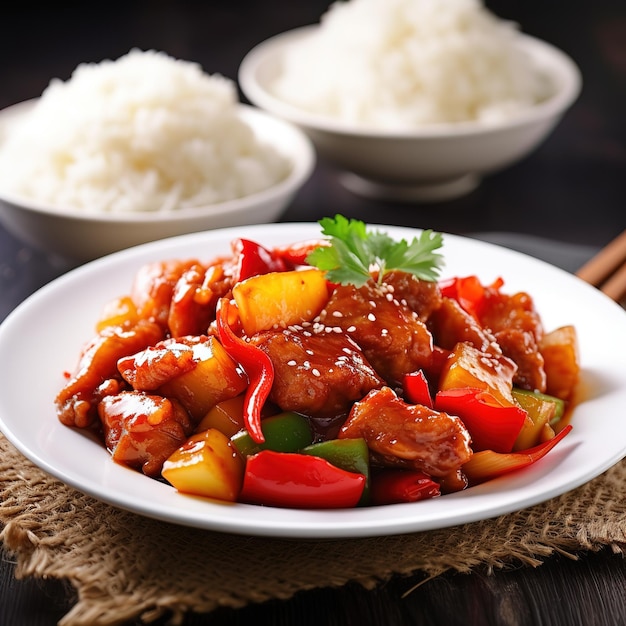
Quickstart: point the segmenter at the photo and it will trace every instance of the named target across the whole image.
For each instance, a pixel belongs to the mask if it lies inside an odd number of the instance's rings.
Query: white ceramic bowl
[[[525,35],[521,39],[521,44],[545,72],[554,88],[552,96],[506,122],[495,123],[465,122],[424,126],[418,130],[396,131],[363,129],[347,125],[341,121],[302,110],[274,96],[269,87],[280,71],[281,61],[291,46],[314,32],[318,25],[291,30],[260,43],[245,56],[239,68],[239,84],[245,96],[252,104],[294,123],[304,130],[313,141],[319,154],[342,170],[341,181],[353,191],[390,199],[428,201],[447,199],[469,192],[479,183],[482,176],[503,169],[526,156],[543,142],[578,96],[582,83],[579,69],[570,58],[552,45]]]
[[[316,158],[313,143],[297,126],[253,107],[241,103],[240,115],[252,128],[259,140],[271,145],[291,160],[292,168],[287,177],[271,188],[240,198],[215,204],[160,213],[144,213],[83,215],[69,208],[57,208],[0,191],[0,220],[7,230],[23,241],[45,252],[82,262],[139,244],[172,236],[224,227],[273,222],[278,218],[313,172]],[[5,131],[35,103],[31,100],[3,109],[0,113],[0,142]]]

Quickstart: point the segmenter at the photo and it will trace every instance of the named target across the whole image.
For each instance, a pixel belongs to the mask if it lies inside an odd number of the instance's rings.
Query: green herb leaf
[[[393,270],[400,270],[414,275],[422,280],[436,281],[443,263],[443,256],[435,251],[443,245],[442,235],[431,230],[424,230],[410,242],[404,240],[396,241],[386,233],[378,230],[369,232],[361,220],[349,219],[337,214],[334,218],[324,218],[319,222],[322,227],[322,233],[329,237],[330,245],[319,247],[307,256],[307,263],[327,272],[327,276],[330,281],[342,284],[352,284],[359,287],[372,278],[372,272],[378,272],[378,283],[382,282],[386,273]]]

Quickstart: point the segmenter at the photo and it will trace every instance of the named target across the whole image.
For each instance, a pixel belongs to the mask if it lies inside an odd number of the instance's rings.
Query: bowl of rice
[[[0,110],[0,221],[13,235],[44,252],[83,262],[141,243],[172,236],[209,229],[276,221],[311,175],[317,158],[310,138],[294,124],[239,101],[235,82],[222,76],[205,74],[198,64],[173,58],[162,52],[133,50],[119,59],[79,65],[66,82],[54,78],[40,97]]]
[[[258,44],[244,57],[237,76],[243,93],[250,103],[298,125],[314,142],[318,155],[338,167],[341,181],[354,192],[390,199],[414,201],[438,201],[466,194],[477,186],[482,178],[525,158],[545,140],[577,98],[583,82],[575,63],[564,53],[548,43],[522,33],[516,24],[500,19],[476,0],[349,0],[333,3],[318,23],[285,32]]]

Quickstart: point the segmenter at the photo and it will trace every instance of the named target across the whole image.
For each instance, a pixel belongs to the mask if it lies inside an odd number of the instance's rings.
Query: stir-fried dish
[[[96,433],[117,463],[168,483],[180,492],[225,501],[294,508],[337,508],[410,502],[454,492],[535,463],[564,438],[572,427],[566,418],[574,398],[580,370],[575,327],[567,326],[547,331],[529,293],[506,294],[502,277],[487,285],[474,275],[441,278],[443,236],[424,230],[411,241],[394,241],[386,232],[368,230],[362,222],[338,216],[321,220],[321,238],[273,248],[247,239],[233,239],[230,253],[210,260],[169,260],[146,264],[136,275],[129,293],[106,305],[93,338],[83,349],[77,366],[56,398],[57,414],[63,425]]]

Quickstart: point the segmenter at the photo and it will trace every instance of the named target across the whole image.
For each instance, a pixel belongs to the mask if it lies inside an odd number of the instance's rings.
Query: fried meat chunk
[[[501,349],[494,335],[489,329],[483,328],[473,316],[464,310],[456,300],[444,297],[439,308],[433,313],[429,320],[428,326],[436,339],[437,345],[447,350],[451,350],[460,342],[466,343],[483,352],[493,354],[501,354]]]
[[[481,324],[493,333],[504,354],[513,360],[518,366],[518,371],[514,380],[515,385],[527,389],[545,392],[547,383],[543,357],[540,352],[539,345],[544,335],[544,331],[540,316],[536,310],[531,296],[524,292],[516,293],[512,295],[504,294],[499,291],[488,291],[488,306],[483,307],[480,317]]]
[[[253,336],[252,342],[270,356],[275,372],[274,382],[269,399],[283,410],[292,410],[314,417],[332,417],[347,414],[353,402],[361,399],[372,389],[381,387],[384,383],[369,363],[358,346],[343,332],[314,331],[299,326],[286,329],[266,331]]]
[[[193,430],[187,411],[175,400],[136,391],[125,391],[117,395],[104,398],[98,406],[98,413],[103,425],[106,446],[115,461],[141,471],[148,476],[155,477],[159,476],[164,462],[176,449],[184,443]]]
[[[371,391],[362,401],[356,402],[339,434],[339,438],[354,438],[363,437],[379,462],[384,465],[408,467],[422,471],[434,477],[445,477],[458,470],[472,455],[469,433],[459,418],[418,405],[409,405],[399,398],[390,387]]]
[[[83,350],[75,373],[57,395],[55,401],[58,417],[64,425],[85,428],[92,426],[97,420],[97,405],[103,396],[117,392],[125,386],[117,369],[118,360],[154,344],[163,338],[163,331],[159,324],[141,319],[136,325],[129,329],[118,326],[107,327],[91,340]]]
[[[410,309],[416,313],[421,321],[426,322],[434,311],[438,309],[442,301],[442,295],[438,283],[434,281],[421,280],[414,275],[407,272],[397,270],[393,270],[384,275],[384,283],[393,290],[394,297],[399,301],[406,304]]]
[[[325,308],[319,316],[320,322],[328,327],[337,328],[348,334],[358,345],[374,369],[391,386],[401,386],[404,375],[430,366],[433,356],[433,340],[432,335],[416,313],[405,304],[396,299],[392,289],[384,283],[380,285],[370,281],[363,286],[358,288],[351,285],[336,287]]]

